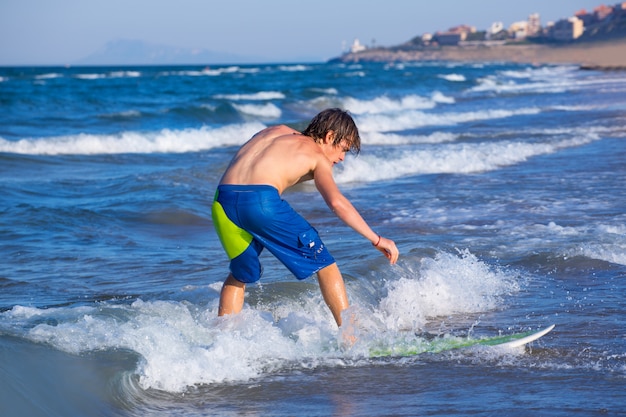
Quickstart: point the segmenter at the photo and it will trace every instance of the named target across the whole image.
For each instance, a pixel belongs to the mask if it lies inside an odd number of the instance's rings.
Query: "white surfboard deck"
[[[412,356],[424,353],[436,353],[456,349],[460,349],[475,346],[485,346],[504,349],[520,347],[532,342],[542,337],[554,329],[555,325],[551,325],[541,330],[534,332],[526,332],[509,335],[504,335],[478,339],[467,339],[451,337],[438,338],[428,341],[413,341],[406,343],[383,347],[375,348],[370,350],[370,357],[375,357]]]
[[[521,338],[507,342],[495,345],[496,346],[507,348],[513,348],[522,346],[540,338],[554,329],[555,325],[554,324],[542,330]]]

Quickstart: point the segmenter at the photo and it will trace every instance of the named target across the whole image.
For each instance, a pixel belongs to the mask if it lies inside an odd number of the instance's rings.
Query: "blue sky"
[[[501,21],[507,26],[516,21],[525,20],[530,13],[540,12],[542,24],[570,16],[581,8],[592,9],[602,3],[588,0],[373,0],[322,0],[312,1],[290,0],[0,0],[0,65],[58,65],[71,64],[95,52],[110,41],[129,39],[184,48],[196,48],[247,56],[254,56],[265,62],[323,61],[340,55],[344,46],[350,45],[355,38],[368,45],[393,46],[426,32],[433,32],[461,24],[468,24],[484,30],[495,21]]]

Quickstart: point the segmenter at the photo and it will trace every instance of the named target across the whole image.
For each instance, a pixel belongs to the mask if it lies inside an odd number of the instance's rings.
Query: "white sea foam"
[[[540,109],[535,107],[512,110],[485,110],[472,112],[456,113],[442,113],[436,114],[417,111],[406,111],[391,115],[384,114],[365,115],[358,118],[359,129],[365,132],[376,131],[393,131],[411,129],[427,126],[447,126],[479,120],[485,120],[502,119],[515,116],[537,114],[542,113]]]
[[[520,84],[511,80],[499,80],[494,77],[488,77],[479,80],[479,85],[471,88],[469,91],[477,92],[492,91],[498,93],[559,93],[567,91],[573,88],[574,84],[569,80],[555,80],[548,82],[530,82]]]
[[[591,231],[586,230],[579,232],[587,238],[580,244],[570,250],[567,255],[571,256],[580,255],[587,257],[621,265],[626,265],[626,225],[620,224],[618,225],[599,225]]]
[[[435,144],[439,143],[452,142],[458,139],[459,135],[446,132],[437,132],[427,135],[404,135],[393,133],[371,132],[361,138],[361,142],[364,144],[373,145],[389,145],[412,144]]]
[[[335,88],[331,88],[333,87],[329,88],[310,88],[310,91],[317,92],[324,94],[331,95],[336,95],[338,94],[338,90]]]
[[[170,72],[164,73],[160,75],[167,76],[187,76],[191,77],[212,76],[218,76],[225,72],[224,71],[206,68],[202,70],[190,70]]]
[[[622,243],[590,243],[582,245],[579,250],[580,254],[587,257],[621,265],[626,265],[626,242]],[[569,254],[577,254],[575,251]]]
[[[337,355],[336,327],[319,296],[318,303],[304,314],[299,314],[303,306],[290,306],[284,309],[290,312],[276,321],[270,313],[247,307],[238,315],[217,318],[216,303],[208,308],[199,308],[184,302],[166,301],[136,301],[130,305],[102,305],[98,307],[78,307],[46,310],[16,307],[1,315],[13,324],[29,328],[26,336],[34,341],[48,343],[64,351],[76,354],[111,349],[127,349],[139,353],[142,359],[135,370],[142,388],[179,392],[198,384],[222,383],[232,381],[247,381],[302,361]],[[57,324],[47,324],[46,319],[54,318]]]
[[[239,72],[242,69],[238,66],[230,66],[228,67],[223,67],[213,68],[207,67],[201,70],[189,70],[173,71],[163,72],[158,75],[162,76],[187,76],[191,77],[212,76],[219,76],[223,74],[227,74]]]
[[[47,73],[45,74],[37,75],[35,78],[35,79],[40,80],[51,79],[63,77],[63,74],[57,73]]]
[[[367,355],[372,342],[370,337],[361,337],[355,350],[343,351],[340,347],[340,334],[319,292],[302,298],[279,297],[275,304],[254,306],[246,305],[240,314],[217,318],[217,294],[208,306],[198,306],[185,301],[135,301],[131,304],[100,303],[95,306],[66,307],[43,309],[17,306],[0,314],[0,330],[21,329],[20,336],[75,354],[93,351],[125,349],[136,352],[141,358],[134,371],[142,388],[182,392],[195,385],[204,384],[247,381],[288,368],[345,365],[345,360],[361,354]],[[383,330],[388,342],[405,337],[407,329],[410,335],[438,317],[489,311],[501,305],[505,296],[518,290],[515,274],[492,268],[467,251],[456,254],[441,253],[434,257],[406,263],[404,267],[396,267],[397,278],[379,282],[385,287],[386,296],[379,300],[360,300],[355,294],[354,325],[360,335],[377,335]]]
[[[406,110],[425,109],[433,109],[437,104],[432,100],[415,95],[409,95],[396,99],[385,96],[377,97],[370,100],[361,100],[350,97],[343,99],[343,107],[349,110],[352,114],[359,115],[372,114],[389,113],[393,113]]]
[[[626,224],[620,224],[618,225],[599,225],[598,230],[604,234],[621,236],[626,238]]]
[[[487,110],[470,112],[452,113],[442,113],[436,114],[419,111],[405,111],[395,114],[390,115],[386,114],[364,114],[358,116],[358,121],[359,131],[368,132],[376,131],[380,132],[389,131],[396,131],[419,128],[425,126],[439,126],[452,125],[480,120],[490,120],[511,117],[521,115],[531,115],[540,113],[541,109],[534,107],[530,108],[523,108],[515,110]]]
[[[561,251],[560,255],[567,258],[581,256],[589,258],[622,265],[626,265],[626,225],[600,225],[593,227],[587,225],[581,226],[564,226],[552,221],[545,224],[517,225],[509,229],[507,233],[517,238],[516,246],[518,250],[524,246],[529,251],[536,250],[537,247],[549,245],[558,245]],[[503,224],[497,227],[502,228]]]
[[[446,74],[438,75],[438,77],[451,82],[462,82],[466,81],[466,77],[465,76],[461,74],[457,74],[453,73],[454,74]]]
[[[453,104],[457,101],[452,97],[446,96],[442,93],[438,91],[434,91],[431,96],[432,100],[437,103],[449,104]]]
[[[130,306],[110,306],[99,309],[94,308],[89,312],[77,312],[74,318],[57,325],[39,324],[28,333],[32,340],[49,343],[62,350],[73,353],[107,349],[127,349],[140,353],[142,360],[136,369],[142,389],[152,388],[174,392],[180,392],[193,385],[248,380],[252,379],[297,359],[302,351],[297,342],[283,335],[279,327],[273,325],[271,316],[246,308],[240,315],[219,320],[215,311],[196,311],[182,303],[161,301],[145,302],[138,300]]]
[[[214,98],[219,99],[231,100],[235,101],[246,100],[258,100],[260,101],[267,100],[284,99],[286,96],[282,92],[274,91],[261,91],[261,92],[246,94],[219,94],[214,96]]]
[[[311,67],[304,65],[299,64],[295,65],[282,65],[278,67],[279,70],[289,72],[293,72],[306,71],[311,70]]]
[[[138,71],[114,71],[107,73],[82,73],[73,75],[74,78],[89,80],[101,79],[106,78],[134,78],[141,77],[142,73]],[[60,78],[64,77],[64,74],[60,73],[46,73],[35,76],[35,80],[44,80],[51,79]]]
[[[519,290],[519,285],[513,272],[500,270],[490,267],[465,249],[458,254],[440,253],[434,258],[424,258],[418,271],[407,271],[403,277],[389,283],[388,294],[381,302],[377,313],[387,329],[404,330],[421,330],[431,318],[448,316],[460,313],[474,313],[492,310],[502,303],[502,297]]]
[[[352,72],[349,72],[342,74],[346,77],[365,77],[366,75],[367,74],[363,71],[356,71]]]
[[[73,76],[76,78],[86,80],[93,80],[105,78],[107,77],[107,75],[103,73],[88,73],[84,74],[77,74]]]
[[[138,153],[179,153],[200,151],[223,146],[232,146],[241,144],[247,140],[254,134],[267,126],[257,122],[214,128],[206,127],[199,129],[172,130],[166,129],[156,132],[126,132],[116,135],[102,135],[84,134],[47,138],[25,139],[17,141],[10,141],[0,138],[0,152],[37,155],[75,154],[80,155],[103,154]]]
[[[116,71],[109,73],[109,77],[114,78],[134,78],[141,77],[141,72],[137,71]]]
[[[615,84],[620,85],[624,83],[624,78],[620,76],[610,77],[583,77],[580,72],[569,67],[559,66],[561,67],[542,67],[537,69],[531,68],[519,71],[505,71],[479,79],[477,85],[467,91],[472,92],[491,92],[512,94],[525,93],[557,93],[588,88],[598,89],[602,86],[609,86]]]
[[[525,92],[554,93],[566,91],[574,87],[576,81],[570,68],[565,66],[554,67],[528,68],[521,70],[513,70],[503,71],[478,80],[479,84],[469,90],[474,92],[493,91],[499,93],[521,93]]]
[[[242,73],[243,74],[255,74],[261,72],[261,69],[257,67],[246,67],[244,68],[239,68],[238,72]]]
[[[559,65],[556,66],[527,67],[521,70],[507,70],[499,72],[499,74],[506,77],[517,78],[550,79],[567,77],[572,78],[579,74],[579,67],[571,65]]]
[[[366,155],[362,155],[357,158],[348,157],[337,171],[336,180],[341,183],[360,181],[372,181],[387,180],[409,175],[441,173],[471,173],[488,171],[522,162],[533,156],[549,154],[564,148],[579,146],[586,144],[598,139],[597,135],[589,134],[585,136],[551,142],[533,143],[509,141],[475,143],[477,144],[456,143],[446,144],[435,147],[401,152],[397,155],[381,157]]]
[[[281,117],[282,111],[275,104],[271,103],[261,104],[263,105],[251,104],[232,104],[239,112],[249,115],[261,117],[267,119],[275,119]]]
[[[127,110],[127,111],[116,113],[104,114],[99,116],[99,117],[106,118],[131,118],[140,117],[142,113],[140,111],[134,110]]]

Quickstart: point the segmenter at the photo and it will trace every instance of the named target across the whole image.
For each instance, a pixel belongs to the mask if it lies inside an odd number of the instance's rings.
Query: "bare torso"
[[[318,163],[326,163],[333,165],[324,155],[319,145],[314,142],[312,138],[304,136],[295,130],[283,125],[265,129],[254,136],[245,144],[241,148],[230,163],[221,180],[220,184],[234,184],[243,185],[264,184],[273,186],[281,193],[287,188],[300,182],[312,179],[314,171]]]

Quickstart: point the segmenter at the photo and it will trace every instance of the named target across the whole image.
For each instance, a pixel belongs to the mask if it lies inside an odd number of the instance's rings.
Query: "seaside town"
[[[542,27],[540,14],[536,13],[530,14],[526,20],[514,22],[507,27],[501,22],[494,22],[488,29],[478,30],[473,26],[464,24],[453,27],[445,31],[439,31],[435,33],[425,33],[399,46],[383,49],[390,49],[399,48],[404,50],[417,49],[425,49],[443,46],[493,46],[516,43],[527,43],[548,44],[567,43],[596,40],[609,40],[615,38],[626,37],[626,1],[610,6],[602,4],[589,11],[583,9],[576,12],[571,16],[554,22],[548,22]],[[371,49],[377,49],[374,45],[368,48],[357,39],[355,39],[348,53],[356,54]]]

